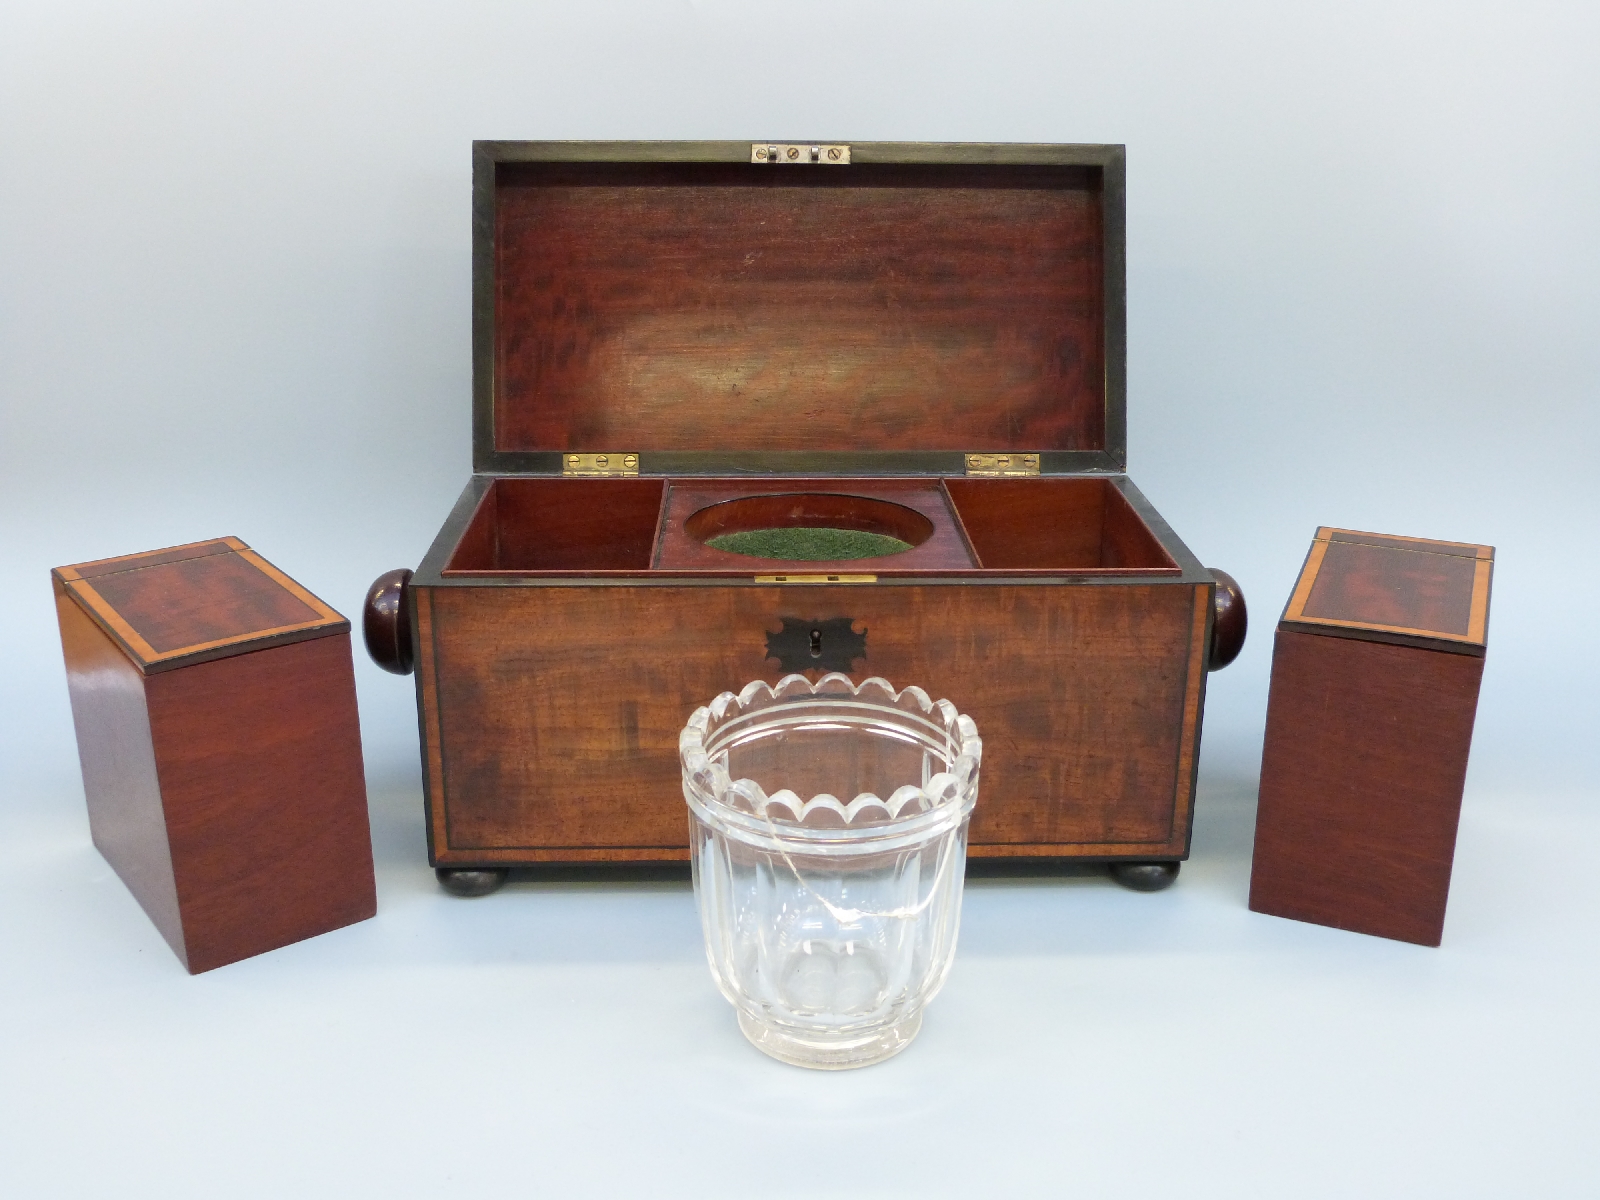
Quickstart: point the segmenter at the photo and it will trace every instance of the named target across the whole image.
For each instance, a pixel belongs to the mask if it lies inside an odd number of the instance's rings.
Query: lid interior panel
[[[1102,450],[1107,444],[1106,228],[1100,167],[1002,164],[862,164],[845,167],[778,168],[729,163],[500,162],[493,179],[492,435],[497,452],[746,450],[780,452]]]

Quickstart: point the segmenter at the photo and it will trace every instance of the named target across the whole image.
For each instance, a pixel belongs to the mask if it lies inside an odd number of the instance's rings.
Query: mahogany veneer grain
[[[317,620],[320,614],[292,594],[276,586],[238,554],[219,554],[96,577],[94,588],[156,651],[164,653],[199,643],[232,639]]]
[[[992,748],[971,833],[973,854],[1183,857],[1187,852],[1210,602],[1205,586],[1137,585],[1067,588],[1022,585],[979,587],[433,587],[416,591],[424,748],[436,864],[683,858],[687,847],[676,739],[689,711],[731,686],[783,674],[766,655],[766,637],[786,616],[811,623],[847,616],[868,638],[859,673],[919,684],[932,695],[958,697]]]

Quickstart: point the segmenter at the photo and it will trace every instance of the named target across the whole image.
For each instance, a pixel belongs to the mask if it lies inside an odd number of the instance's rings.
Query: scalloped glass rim
[[[717,818],[756,832],[783,830],[827,839],[900,833],[919,818],[937,819],[968,808],[975,797],[983,747],[974,722],[946,699],[934,702],[923,689],[912,685],[898,692],[883,677],[870,677],[857,686],[843,673],[824,674],[814,685],[801,674],[787,675],[774,686],[757,679],[736,693],[725,692],[693,712],[680,735],[679,750],[687,799],[715,809]],[[908,718],[925,726],[930,741],[943,740],[948,769],[931,776],[923,786],[903,785],[886,799],[866,791],[846,801],[825,793],[804,800],[787,788],[768,795],[759,783],[746,777],[735,781],[713,755],[717,735],[776,705],[797,704],[821,698],[835,719],[856,724],[870,719],[872,711],[893,710],[902,721]],[[837,821],[821,827],[808,823],[833,813]],[[856,710],[838,715],[839,707]]]

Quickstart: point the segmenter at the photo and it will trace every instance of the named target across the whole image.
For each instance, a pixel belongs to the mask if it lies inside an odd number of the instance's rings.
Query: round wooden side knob
[[[385,573],[375,580],[367,594],[363,610],[363,635],[369,655],[378,666],[389,672],[402,675],[411,673],[414,666],[410,619],[405,593],[413,574],[410,569],[397,569]]]
[[[1231,575],[1218,569],[1210,569],[1216,583],[1215,594],[1215,611],[1208,669],[1214,671],[1227,666],[1237,658],[1245,642],[1248,624],[1246,602],[1241,588]]]

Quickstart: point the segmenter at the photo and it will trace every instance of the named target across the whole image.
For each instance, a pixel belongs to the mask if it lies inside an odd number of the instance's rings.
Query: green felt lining
[[[911,549],[911,545],[895,537],[854,530],[829,527],[781,527],[730,533],[711,538],[704,544],[718,550],[753,557],[794,561],[835,561],[876,557],[901,553]]]

